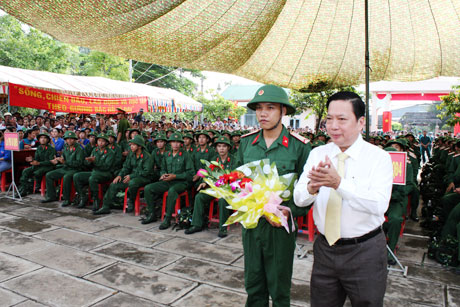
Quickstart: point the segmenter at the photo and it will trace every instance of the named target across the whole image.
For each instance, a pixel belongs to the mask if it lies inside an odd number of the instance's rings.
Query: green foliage
[[[444,122],[440,125],[443,127],[445,122],[449,126],[454,126],[455,124],[460,122],[460,116],[457,116],[457,113],[460,113],[460,86],[453,86],[453,92],[446,96],[441,97],[442,101],[436,108],[440,111],[437,116]]]
[[[392,130],[395,131],[401,131],[402,129],[403,128],[401,123],[397,122],[392,122]]]
[[[106,77],[111,79],[125,81],[129,81],[129,62],[122,58],[117,57],[109,55],[105,53],[97,51],[91,51],[87,55],[83,53],[80,54],[80,58],[81,58],[79,75],[88,76],[97,76]]]
[[[246,113],[246,108],[239,106],[235,105],[233,102],[226,100],[220,95],[210,91],[211,98],[209,99],[200,93],[195,99],[203,104],[203,116],[211,121],[216,121],[218,116],[222,119],[230,117],[235,118],[239,118]]]
[[[166,67],[159,65],[133,61],[133,81],[144,84],[149,83],[149,85],[166,88],[174,89],[191,97],[196,89],[196,84],[191,80],[181,75],[183,71],[187,71],[191,73],[193,77],[204,77],[199,70],[182,70],[172,67]]]
[[[290,91],[290,101],[296,108],[296,114],[300,114],[310,109],[313,111],[307,117],[307,118],[313,113],[316,117],[317,122],[316,123],[315,131],[318,131],[321,122],[327,113],[327,107],[326,109],[327,100],[334,94],[340,91],[351,91],[359,94],[354,87],[350,86],[339,88],[338,89],[326,90],[312,93],[294,90]]]

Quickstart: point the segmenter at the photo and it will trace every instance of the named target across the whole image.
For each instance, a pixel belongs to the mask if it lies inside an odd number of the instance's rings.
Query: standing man
[[[126,118],[126,113],[123,109],[117,108],[118,111],[117,116],[118,120],[117,127],[117,143],[120,144],[122,140],[126,140],[125,133],[130,127],[128,120]]]
[[[431,158],[430,152],[431,146],[431,138],[427,136],[427,130],[423,131],[423,136],[420,137],[420,143],[421,143],[420,147],[420,151],[422,158],[422,162],[423,164]],[[425,159],[425,152],[427,156],[427,159]]]
[[[393,168],[390,155],[381,149],[364,141],[361,136],[365,121],[365,106],[360,96],[352,92],[340,92],[331,96],[327,103],[328,112],[326,122],[326,128],[332,142],[314,149],[310,155],[294,192],[294,199],[297,206],[306,207],[315,203],[313,211],[314,220],[320,234],[314,242],[314,261],[311,279],[311,306],[343,306],[347,295],[353,306],[383,306],[387,275],[387,263],[386,242],[382,227],[390,199],[393,179]]]
[[[274,306],[290,306],[290,293],[296,235],[296,231],[289,233],[279,225],[261,217],[256,228],[252,229],[242,229],[242,234],[245,266],[244,271],[247,296],[246,306],[269,306],[269,296],[271,296]],[[238,166],[254,161],[269,158],[271,163],[275,162],[279,174],[284,175],[290,173],[300,174],[312,147],[305,138],[288,132],[281,122],[283,116],[295,113],[295,108],[290,104],[287,94],[282,88],[272,85],[265,85],[258,89],[254,97],[248,104],[248,108],[255,110],[261,130],[243,136],[237,154],[237,162]],[[293,217],[306,215],[306,209],[296,207],[292,198],[281,205],[290,207]],[[291,219],[287,210],[283,211],[291,225]]]

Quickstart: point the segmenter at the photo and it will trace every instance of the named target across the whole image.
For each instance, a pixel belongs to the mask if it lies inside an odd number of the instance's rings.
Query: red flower
[[[241,188],[245,188],[246,183],[254,181],[250,178],[243,178],[240,183]]]
[[[215,171],[214,170],[216,166],[214,164],[210,164],[209,169],[210,167],[211,171]]]

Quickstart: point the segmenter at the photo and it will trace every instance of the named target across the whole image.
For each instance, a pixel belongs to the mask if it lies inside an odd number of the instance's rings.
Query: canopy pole
[[[8,104],[8,112],[11,112],[10,101],[10,83],[8,82],[7,96]]]
[[[369,141],[369,131],[370,127],[369,118],[369,90],[370,76],[369,53],[369,40],[368,25],[369,21],[368,10],[368,0],[365,0],[364,5],[365,3],[365,84],[366,92],[365,96],[366,110],[366,127],[365,125],[366,133],[366,140]]]

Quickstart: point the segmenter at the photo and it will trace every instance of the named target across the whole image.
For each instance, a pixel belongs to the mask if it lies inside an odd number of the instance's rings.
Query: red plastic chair
[[[74,198],[76,193],[73,181],[72,181],[71,185],[70,202],[72,202]],[[63,200],[62,199],[63,189],[63,181],[64,179],[63,176],[60,180],[60,186],[59,201]]]
[[[112,182],[113,181],[110,181],[106,182],[98,184],[98,199],[100,199],[101,200],[100,205],[99,207],[101,208],[103,204],[103,198],[104,196],[103,187],[111,184]],[[91,194],[91,190],[89,188],[88,191],[88,198],[91,199],[92,199]],[[92,202],[94,200],[90,201]]]
[[[315,233],[317,233],[317,229],[314,223],[313,214],[313,208],[312,206],[307,215],[307,216],[298,217],[297,220],[299,229],[298,232],[301,233],[307,233],[310,242],[313,242]]]
[[[411,195],[408,195],[408,200],[407,207],[406,216],[410,216],[411,212]]]
[[[6,192],[7,189],[11,183],[11,180],[7,182],[7,174],[11,175],[10,176],[11,179],[12,177],[12,169],[10,169],[3,171],[1,174],[1,190],[2,192]]]
[[[215,223],[219,223],[219,206],[217,205],[215,206],[216,208],[216,213],[214,214],[214,205],[219,203],[217,197],[210,202],[209,215],[208,217],[209,225],[214,222]]]
[[[180,208],[180,201],[181,197],[185,197],[186,203],[186,207],[190,207],[188,192],[187,191],[183,191],[185,192],[180,193],[178,199],[177,197],[175,207],[175,211],[172,215],[172,217],[176,217]],[[162,215],[162,220],[163,220],[165,215],[166,209],[166,204],[168,193],[169,192],[165,192],[163,195]]]
[[[144,203],[141,203],[140,200],[140,192],[143,191],[144,191],[144,187],[140,187],[142,188],[139,188],[137,193],[134,205],[135,205],[134,212],[135,212],[135,216],[139,216],[140,214],[141,206],[144,207],[148,204]],[[128,189],[130,188],[126,188],[125,191],[124,201],[123,206],[123,212],[126,213],[127,205],[128,193]]]
[[[46,175],[43,175],[41,181],[40,189],[41,191],[41,196],[43,197],[45,196],[46,186]],[[35,179],[34,178],[33,193],[36,193],[36,185],[37,183]]]

